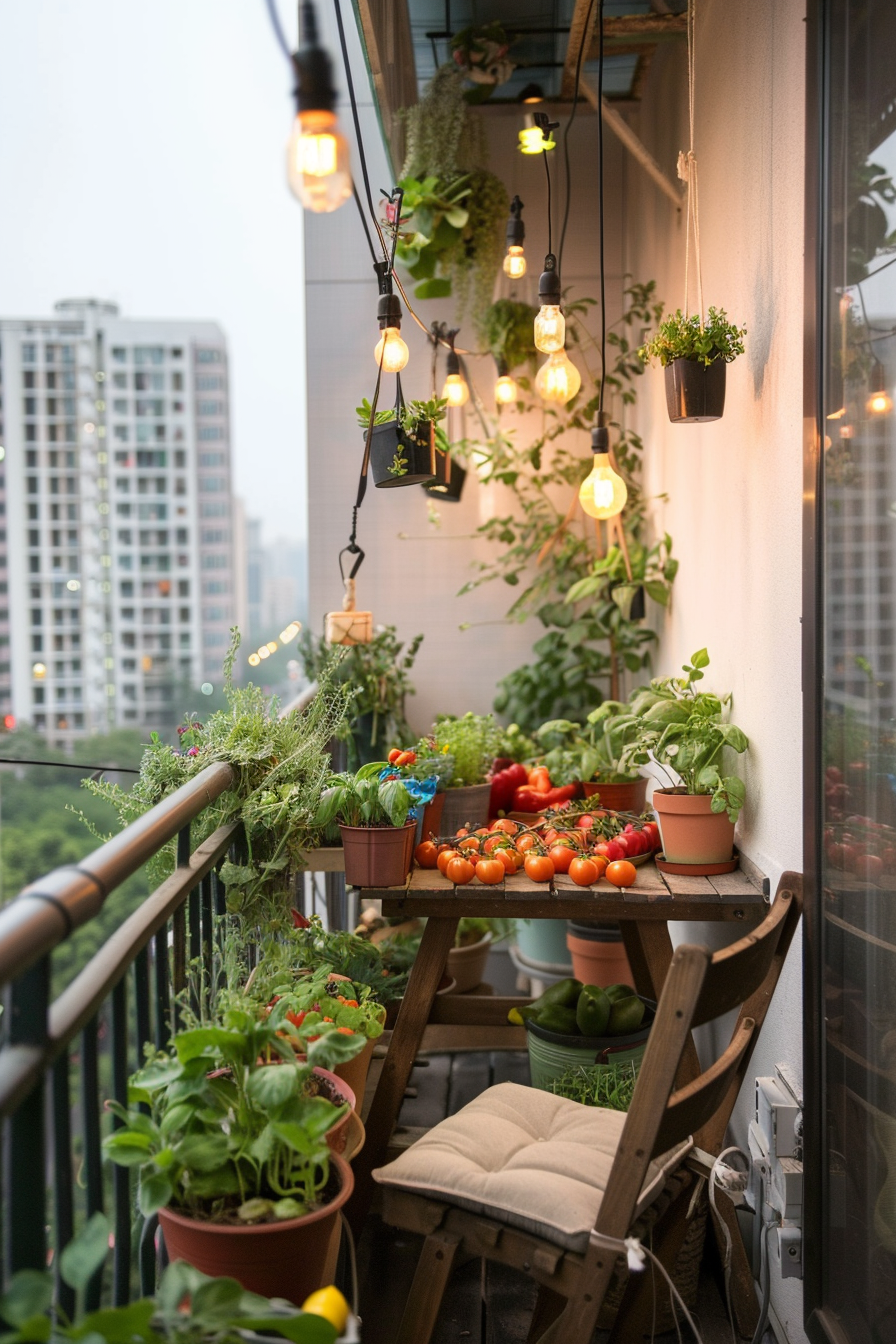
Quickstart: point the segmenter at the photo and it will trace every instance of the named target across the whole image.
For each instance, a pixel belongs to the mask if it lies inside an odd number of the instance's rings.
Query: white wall
[[[751,739],[745,770],[747,801],[739,826],[739,845],[776,884],[783,871],[802,867],[801,732],[801,573],[804,80],[805,43],[802,0],[760,0],[746,8],[705,0],[697,8],[695,151],[698,159],[705,300],[747,327],[746,354],[730,366],[724,419],[709,425],[671,425],[666,415],[662,371],[648,371],[650,389],[641,406],[648,485],[669,495],[656,520],[672,534],[681,565],[657,660],[670,673],[705,644],[712,658],[707,686],[734,692],[734,718]],[[628,172],[626,231],[631,269],[655,276],[669,309],[684,305],[684,219],[641,173]],[[686,57],[683,50],[664,53],[654,62],[636,128],[673,179],[678,150],[688,148]],[[798,943],[792,949],[754,1058],[755,1074],[768,1074],[779,1061],[801,1070],[801,961]],[[772,1304],[791,1341],[803,1340],[801,1283],[773,1281]],[[734,1115],[733,1140],[745,1147],[751,1097],[745,1087]],[[705,929],[685,929],[682,936],[706,942]]]

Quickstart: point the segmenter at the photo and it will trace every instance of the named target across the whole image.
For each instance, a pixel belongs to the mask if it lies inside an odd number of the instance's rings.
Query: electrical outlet
[[[801,1235],[800,1227],[788,1226],[782,1226],[777,1229],[774,1244],[776,1245],[779,1271],[782,1278],[803,1278]]]

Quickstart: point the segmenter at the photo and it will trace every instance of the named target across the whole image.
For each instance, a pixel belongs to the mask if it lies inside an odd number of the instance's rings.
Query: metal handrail
[[[231,765],[221,762],[211,765],[77,864],[60,867],[28,886],[0,912],[0,987],[17,978],[99,912],[108,894],[136,872],[213,801],[233,786],[234,777]]]

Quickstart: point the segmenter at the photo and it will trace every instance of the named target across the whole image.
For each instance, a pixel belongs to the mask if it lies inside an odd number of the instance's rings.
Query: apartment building
[[[218,683],[236,608],[227,353],[223,331],[212,322],[123,318],[114,304],[89,299],[60,301],[52,318],[0,319],[0,377],[2,384],[0,492],[0,714],[29,722],[61,748],[78,738],[118,726],[153,727],[180,712],[179,695],[207,680]]]

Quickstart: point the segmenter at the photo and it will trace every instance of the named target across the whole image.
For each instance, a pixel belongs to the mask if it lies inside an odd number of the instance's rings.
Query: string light
[[[535,380],[535,390],[543,400],[565,405],[577,394],[581,387],[581,376],[577,368],[568,356],[565,349],[552,353],[539,370]]]
[[[607,520],[620,514],[627,503],[627,488],[624,481],[611,467],[609,457],[609,431],[603,423],[592,428],[592,449],[594,456],[592,470],[580,486],[579,499],[585,513],[598,520]]]
[[[522,153],[528,155],[544,154],[556,148],[556,142],[550,134],[546,136],[542,134],[541,128],[537,125],[533,114],[527,114],[525,120],[526,124],[518,133],[519,148]]]
[[[550,354],[563,350],[565,343],[565,319],[560,308],[561,298],[560,278],[556,268],[556,258],[550,252],[545,259],[545,268],[539,280],[539,298],[541,305],[534,323],[534,341],[537,349],[543,353]]]
[[[290,189],[306,209],[316,213],[329,213],[340,207],[352,194],[349,145],[339,129],[334,109],[336,97],[328,55],[319,44],[315,11],[311,0],[302,0],[300,11],[301,40],[299,50],[291,56],[297,79],[295,92],[297,115],[287,147],[287,178]]]
[[[507,363],[503,358],[496,361],[498,373],[494,392],[495,400],[498,405],[506,405],[511,404],[518,400],[519,392],[515,381],[509,373]]]
[[[866,408],[869,414],[880,416],[888,414],[893,410],[893,401],[886,388],[886,373],[883,365],[879,360],[875,359],[870,378],[870,394],[866,402]]]
[[[503,262],[503,271],[510,279],[520,279],[526,274],[527,266],[524,250],[525,228],[521,215],[523,204],[517,194],[511,204],[505,235],[507,247],[507,253]]]
[[[450,347],[446,363],[447,373],[441,395],[450,407],[461,407],[466,404],[469,399],[469,388],[461,372],[460,360],[454,348],[454,342],[458,330],[451,330],[447,334]]]
[[[381,261],[373,265],[378,278],[379,296],[377,313],[379,326],[382,334],[375,347],[374,356],[377,366],[387,373],[398,373],[408,365],[410,350],[400,335],[402,311],[399,299],[393,292],[389,262]]]

